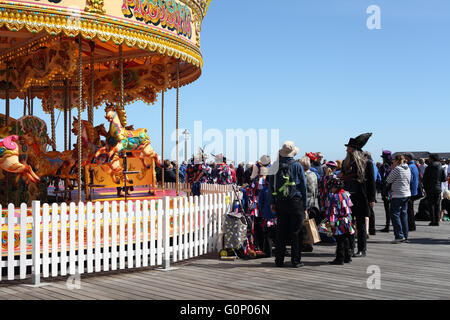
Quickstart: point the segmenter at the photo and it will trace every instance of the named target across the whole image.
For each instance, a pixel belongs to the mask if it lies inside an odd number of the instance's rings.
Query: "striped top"
[[[410,186],[411,176],[411,172],[407,164],[403,164],[395,167],[391,172],[387,178],[387,183],[391,185],[391,198],[403,198],[411,196]]]

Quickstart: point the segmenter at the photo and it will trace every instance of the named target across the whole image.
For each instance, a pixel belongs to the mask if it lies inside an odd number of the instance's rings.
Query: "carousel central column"
[[[78,202],[82,201],[81,200],[81,183],[82,165],[81,160],[82,162],[82,158],[81,135],[82,130],[81,119],[82,96],[82,39],[81,32],[79,35],[79,72],[78,77],[79,75],[79,92],[78,115],[78,133],[79,133],[77,137],[78,155]]]

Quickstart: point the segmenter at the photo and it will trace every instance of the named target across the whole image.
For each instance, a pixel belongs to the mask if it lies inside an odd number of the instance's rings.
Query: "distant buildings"
[[[408,152],[412,153],[414,157],[415,160],[422,159],[420,158],[427,159],[431,153],[435,153],[438,154],[441,159],[443,158],[446,159],[450,159],[450,152],[437,152],[419,151],[405,151],[403,152],[396,152],[393,154],[393,158],[394,157],[399,154],[404,154]]]

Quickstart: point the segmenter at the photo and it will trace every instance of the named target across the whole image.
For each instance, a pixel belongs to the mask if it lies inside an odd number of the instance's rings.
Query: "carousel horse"
[[[134,156],[139,158],[148,170],[153,162],[156,166],[161,167],[157,154],[151,145],[149,137],[147,133],[147,129],[127,130],[126,115],[125,110],[119,107],[115,108],[112,104],[107,103],[107,107],[105,109],[105,117],[110,123],[108,142],[109,146],[108,157],[112,159],[118,158],[119,153],[124,152],[131,152]],[[148,193],[155,194],[155,186],[151,186]],[[155,184],[156,184],[156,173],[153,171]]]
[[[20,137],[20,140],[28,147],[27,156],[27,162],[35,169],[37,174],[41,177],[58,178],[65,180],[67,188],[73,188],[70,180],[75,180],[77,177],[71,174],[72,167],[76,164],[73,158],[73,150],[68,150],[63,152],[53,151],[46,152],[38,137],[36,137],[32,131],[28,129],[25,129],[25,134]]]
[[[123,172],[124,170],[119,157],[115,157],[109,161],[105,163],[106,158],[104,157],[100,158],[100,155],[106,155],[109,151],[107,146],[103,146],[99,137],[103,136],[107,139],[109,135],[103,124],[93,127],[91,123],[81,119],[82,128],[81,132],[82,156],[82,166],[93,163],[102,164],[106,164],[106,166],[102,166],[102,168],[107,174],[111,175],[112,179],[118,184],[123,180]],[[73,116],[72,131],[78,137],[78,119]],[[76,163],[78,162],[78,147],[76,144],[73,156]],[[127,182],[132,183],[133,180],[127,179]]]
[[[36,183],[40,182],[40,178],[32,169],[30,165],[20,163],[19,158],[19,145],[14,142],[19,139],[17,135],[12,135],[4,138],[0,143],[0,168],[8,172],[19,174],[16,179],[16,182],[21,175],[27,178],[25,182],[31,181],[32,183]]]
[[[85,120],[81,120],[82,128],[81,134],[82,154],[82,166],[87,164],[91,164],[94,158],[97,151],[101,145],[100,136],[106,134],[106,131],[103,124],[96,127],[93,127],[91,123]],[[78,136],[78,119],[75,117],[73,117],[72,129],[72,133]],[[75,149],[73,155],[75,162],[78,162],[78,145],[75,145]]]

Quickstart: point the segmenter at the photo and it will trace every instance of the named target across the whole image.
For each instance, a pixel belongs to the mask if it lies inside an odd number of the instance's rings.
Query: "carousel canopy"
[[[124,76],[125,102],[131,102],[139,99],[151,104],[155,102],[158,92],[177,86],[177,65],[179,72],[180,87],[194,81],[200,76],[203,63],[200,47],[200,37],[201,25],[211,0],[122,0],[114,1],[92,0],[44,0],[38,1],[0,0],[0,59],[2,66],[0,70],[0,98],[5,98],[5,89],[9,86],[9,98],[37,97],[41,99],[44,110],[48,111],[54,108],[63,109],[69,98],[71,108],[76,107],[79,102],[78,94],[78,42],[80,33],[82,38],[83,98],[84,104],[98,106],[104,102],[120,102],[120,57],[124,62]],[[119,55],[119,44],[123,47],[122,56]]]

